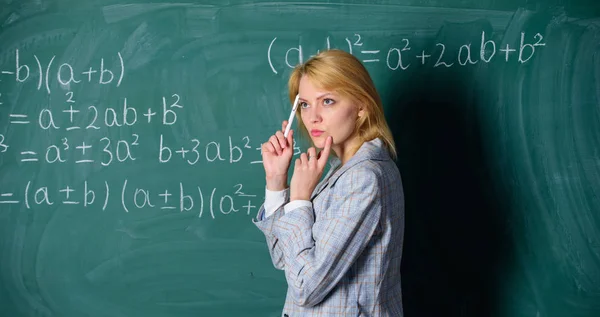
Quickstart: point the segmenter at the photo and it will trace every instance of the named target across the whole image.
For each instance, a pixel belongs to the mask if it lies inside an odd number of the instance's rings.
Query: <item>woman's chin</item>
[[[325,143],[323,139],[319,137],[312,137],[312,142],[315,148],[321,149],[323,148]]]

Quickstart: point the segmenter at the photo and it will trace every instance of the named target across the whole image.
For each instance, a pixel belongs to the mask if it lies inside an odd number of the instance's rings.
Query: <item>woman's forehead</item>
[[[320,83],[314,81],[307,78],[307,79],[308,80],[303,83],[301,80],[298,90],[300,91],[303,87],[302,91],[306,93],[310,92],[308,91],[309,89],[312,94],[319,95],[330,94],[339,95],[339,93],[337,89],[330,87],[326,87]]]

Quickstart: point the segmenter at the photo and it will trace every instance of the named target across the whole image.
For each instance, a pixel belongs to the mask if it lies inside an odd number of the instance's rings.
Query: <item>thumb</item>
[[[288,147],[293,148],[293,138],[294,130],[292,129],[291,128],[288,134],[287,141],[287,143]]]

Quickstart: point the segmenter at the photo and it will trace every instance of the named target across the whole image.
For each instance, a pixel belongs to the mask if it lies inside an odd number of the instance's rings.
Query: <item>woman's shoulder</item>
[[[339,166],[334,159],[332,166],[335,170],[330,177],[327,177],[322,181],[332,186],[341,181],[342,187],[346,188],[360,186],[364,186],[365,183],[370,183],[376,187],[384,183],[393,182],[399,180],[399,173],[394,161],[391,158],[382,142],[378,138],[364,143],[350,160],[344,164]]]
[[[348,171],[350,175],[362,175],[366,178],[376,181],[380,181],[385,179],[394,178],[397,176],[399,177],[399,171],[394,161],[390,160],[364,160],[354,166],[350,169]]]
[[[392,182],[400,182],[400,175],[398,169],[393,160],[383,160],[365,159],[358,162],[341,173],[337,177],[334,181],[334,183],[340,183],[344,187],[364,186],[366,184],[376,187],[384,186],[384,184]]]

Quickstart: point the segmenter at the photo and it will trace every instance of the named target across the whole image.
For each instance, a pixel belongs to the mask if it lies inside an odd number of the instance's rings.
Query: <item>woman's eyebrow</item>
[[[316,98],[317,100],[321,99],[330,95],[333,95],[333,93],[329,92],[325,93],[324,93],[320,95]],[[299,100],[304,101],[308,101],[302,97],[299,97]]]

